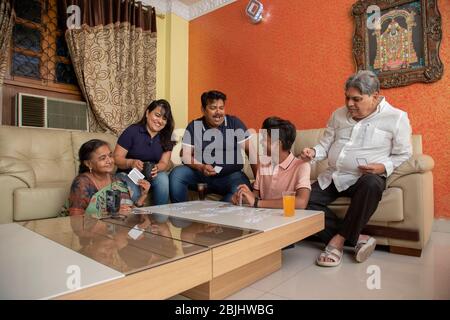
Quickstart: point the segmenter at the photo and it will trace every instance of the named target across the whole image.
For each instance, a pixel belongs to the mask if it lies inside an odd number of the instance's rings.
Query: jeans
[[[161,171],[163,172],[158,172],[157,176],[150,182],[151,186],[150,189],[152,196],[152,201],[153,205],[161,205],[169,203],[169,176],[167,172]],[[117,174],[117,177],[126,183],[129,190],[131,199],[134,203],[138,200],[141,195],[140,187],[133,182],[128,176],[127,173],[122,172]],[[158,223],[162,223],[167,221],[167,216],[157,214],[153,214],[153,215]]]
[[[224,196],[221,201],[230,202],[232,195],[236,192],[238,185],[245,184],[251,187],[248,177],[241,171],[234,172],[226,176],[212,177],[207,177],[200,172],[185,165],[181,165],[173,169],[170,175],[170,198],[173,203],[188,201],[188,189],[196,191],[197,189],[197,183],[207,183],[207,193],[216,193]]]

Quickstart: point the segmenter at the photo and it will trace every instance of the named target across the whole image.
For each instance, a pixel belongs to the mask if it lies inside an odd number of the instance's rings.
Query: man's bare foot
[[[332,246],[333,247],[342,252],[345,240],[341,235],[337,234],[329,241],[328,245]],[[333,262],[333,259],[324,256],[320,256],[318,260],[322,262]]]

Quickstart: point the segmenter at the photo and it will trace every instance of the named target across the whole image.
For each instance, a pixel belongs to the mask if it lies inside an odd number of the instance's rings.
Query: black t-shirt
[[[194,147],[194,157],[196,161],[205,164],[210,164],[213,166],[219,166],[223,168],[217,176],[224,176],[242,170],[244,161],[241,152],[241,143],[250,138],[251,134],[247,131],[247,127],[239,118],[230,115],[226,115],[222,124],[216,128],[210,128],[206,123],[204,117],[195,120],[189,123],[183,137],[183,145]]]
[[[172,147],[168,150],[164,150],[160,140],[160,134],[158,134],[152,138],[148,132],[145,125],[137,124],[133,124],[126,129],[120,136],[117,143],[119,145],[128,151],[126,158],[129,159],[137,159],[144,162],[149,161],[154,163],[158,163],[162,155],[166,151],[171,151]],[[129,172],[131,169],[125,170],[118,170],[118,172]]]

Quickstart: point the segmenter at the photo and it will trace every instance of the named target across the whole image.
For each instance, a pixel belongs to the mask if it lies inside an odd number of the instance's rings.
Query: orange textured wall
[[[202,92],[211,89],[220,89],[228,95],[227,112],[239,116],[249,127],[258,128],[267,116],[274,115],[290,119],[300,129],[324,127],[331,112],[343,104],[343,85],[347,77],[355,71],[352,54],[352,39],[354,28],[351,7],[355,0],[326,1],[322,0],[263,0],[267,20],[258,25],[251,24],[245,14],[246,0],[240,0],[190,22],[189,38],[189,121],[200,115],[200,96]],[[444,38],[441,44],[440,56],[445,68],[444,77],[434,84],[415,84],[401,88],[388,89],[381,91],[393,105],[408,112],[414,132],[423,135],[424,153],[431,155],[436,163],[434,171],[435,205],[435,217],[450,217],[450,184],[448,180],[450,167],[450,1],[437,1],[442,17]]]

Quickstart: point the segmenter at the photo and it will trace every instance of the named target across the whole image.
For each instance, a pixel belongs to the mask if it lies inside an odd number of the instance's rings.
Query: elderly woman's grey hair
[[[348,90],[350,88],[355,88],[359,90],[361,94],[371,95],[377,92],[379,92],[380,88],[380,83],[378,78],[374,72],[367,70],[361,70],[349,77],[345,85],[345,90]]]

